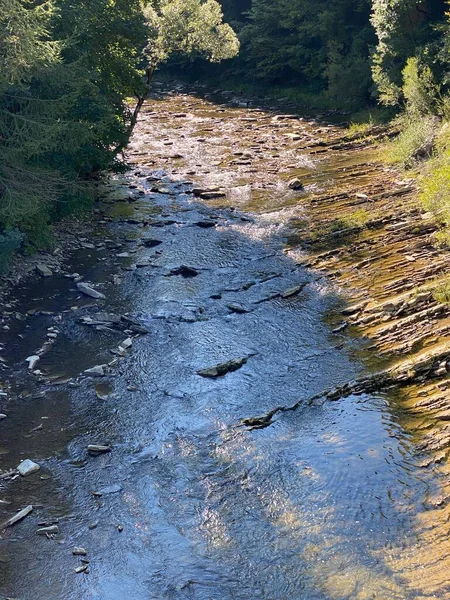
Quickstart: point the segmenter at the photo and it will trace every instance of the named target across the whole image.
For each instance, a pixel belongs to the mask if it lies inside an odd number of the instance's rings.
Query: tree
[[[436,69],[440,34],[438,25],[444,21],[447,4],[447,0],[373,0],[373,10],[371,20],[377,35],[378,43],[373,58],[373,77],[378,89],[381,102],[387,105],[395,105],[403,100],[402,87],[402,73],[409,58],[418,57],[422,64]]]
[[[253,0],[249,23],[243,30],[243,45],[249,61],[249,68],[253,68],[260,79],[274,84],[305,85],[316,91],[327,91],[342,104],[349,102],[362,102],[370,85],[370,70],[369,47],[375,40],[369,22],[371,4],[369,0],[268,0]]]
[[[153,0],[144,7],[144,14],[146,18],[149,32],[148,44],[144,53],[146,62],[146,87],[143,94],[138,95],[138,101],[132,118],[131,131],[135,126],[138,116],[150,88],[153,76],[158,66],[166,61],[174,54],[186,56],[199,56],[211,62],[217,63],[237,55],[240,47],[238,39],[230,25],[223,22],[223,14],[220,4],[215,0]]]

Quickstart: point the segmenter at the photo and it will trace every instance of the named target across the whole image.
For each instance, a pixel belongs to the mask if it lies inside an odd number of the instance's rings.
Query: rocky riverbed
[[[448,388],[448,306],[438,302],[432,288],[446,267],[447,254],[432,246],[433,220],[417,208],[414,181],[379,163],[375,146],[391,131],[376,127],[362,137],[329,122],[325,116],[308,119],[276,106],[248,106],[232,94],[160,87],[146,103],[127,155],[132,170],[105,183],[95,223],[78,236],[75,250],[61,257],[42,256],[30,265],[36,275],[20,280],[4,300],[0,325],[1,491],[0,585],[2,597],[24,599],[177,599],[370,600],[445,598],[450,592],[448,581]]]

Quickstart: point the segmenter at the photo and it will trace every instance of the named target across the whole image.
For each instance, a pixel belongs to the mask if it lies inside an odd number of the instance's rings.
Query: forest
[[[444,0],[258,0],[222,0],[220,6],[213,0],[153,0],[147,3],[140,0],[1,0],[0,25],[0,250],[3,271],[14,251],[31,252],[51,244],[51,224],[69,214],[87,211],[96,195],[93,183],[104,169],[124,169],[119,153],[125,148],[154,73],[165,63],[175,76],[182,56],[183,71],[208,79],[235,82],[246,82],[247,90],[275,90],[298,100],[300,107],[337,109],[367,115],[367,119],[398,118],[402,132],[391,159],[410,168],[416,160],[438,155],[438,161],[425,185],[426,202],[442,204],[442,194],[437,198],[436,189],[450,188],[447,164],[447,134],[442,125],[449,117],[450,39],[449,4]],[[206,68],[198,59],[217,64]],[[445,206],[438,205],[437,212],[445,216]]]

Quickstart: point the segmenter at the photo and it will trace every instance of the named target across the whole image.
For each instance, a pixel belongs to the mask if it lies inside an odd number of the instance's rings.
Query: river
[[[308,141],[316,139],[330,126],[311,119],[296,119],[289,137],[283,112],[244,107],[180,90],[158,92],[146,103],[127,155],[134,167],[125,174],[111,177],[103,193],[102,214],[92,239],[70,257],[65,273],[77,273],[107,296],[103,301],[80,295],[72,279],[63,275],[25,281],[17,291],[13,311],[19,315],[0,336],[10,366],[7,417],[1,424],[1,469],[6,472],[28,457],[41,465],[38,473],[1,482],[2,521],[29,504],[35,508],[23,521],[3,531],[0,542],[0,597],[21,600],[255,600],[412,600],[450,597],[450,588],[438,558],[424,570],[418,558],[428,527],[416,517],[425,510],[427,495],[438,483],[419,463],[412,432],[405,427],[403,411],[394,392],[301,404],[296,411],[277,415],[270,427],[251,430],[240,425],[241,419],[297,402],[362,375],[369,369],[362,340],[332,333],[328,322],[344,303],[339,288],[318,271],[304,269],[304,250],[287,245],[290,223],[307,221],[302,197],[337,185],[346,167],[372,160],[371,150],[342,155],[333,165],[316,153],[295,151],[295,134]],[[98,313],[129,314],[148,332],[139,335],[102,324]],[[219,377],[201,377],[200,370],[240,358],[248,359],[240,368]],[[51,329],[55,341],[37,364],[42,376],[29,374],[25,359],[40,349]],[[226,195],[208,199],[191,194],[193,185],[206,191],[225,187]],[[112,362],[104,377],[85,377],[83,370]],[[87,453],[88,444],[107,444],[112,451],[96,456]],[[305,190],[294,192],[286,184],[294,176],[305,182]],[[36,535],[39,525],[59,527],[56,535]],[[84,564],[71,551],[76,545],[88,551]],[[115,355],[118,345],[131,335],[132,347]],[[98,328],[79,321],[87,317],[100,319]]]

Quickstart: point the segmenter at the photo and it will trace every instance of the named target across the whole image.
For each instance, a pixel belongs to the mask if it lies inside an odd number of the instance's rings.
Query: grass
[[[436,133],[436,120],[432,117],[424,117],[418,120],[410,121],[403,119],[396,121],[402,128],[401,133],[396,139],[388,143],[383,154],[385,162],[402,166],[407,169],[413,168],[422,159],[427,157],[433,145],[433,139]]]
[[[370,219],[370,215],[366,210],[361,209],[344,216],[322,224],[311,231],[310,240],[315,245],[327,247],[331,247],[337,243],[342,243],[348,241],[359,233],[359,229],[364,228]]]
[[[439,277],[434,280],[431,284],[431,289],[433,297],[437,302],[444,304],[450,304],[450,273]]]

